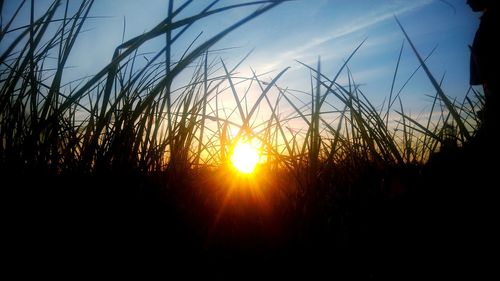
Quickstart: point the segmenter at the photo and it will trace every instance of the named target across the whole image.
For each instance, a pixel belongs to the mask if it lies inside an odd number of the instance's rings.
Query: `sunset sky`
[[[479,14],[472,12],[464,0],[305,0],[298,0],[282,4],[243,26],[220,41],[213,49],[232,47],[237,48],[218,53],[228,65],[233,65],[252,49],[253,53],[239,69],[241,73],[249,74],[250,67],[261,73],[272,71],[268,76],[270,80],[285,67],[292,67],[279,81],[279,85],[302,90],[310,90],[309,71],[294,60],[314,66],[320,56],[324,75],[333,77],[343,62],[363,39],[368,39],[349,64],[357,83],[361,84],[362,90],[376,104],[380,104],[388,95],[399,51],[404,37],[392,16],[397,15],[418,49],[424,57],[437,45],[436,50],[427,63],[438,80],[445,74],[443,86],[444,92],[452,97],[462,98],[468,89],[469,61],[469,48],[479,21]],[[116,46],[120,44],[125,20],[125,40],[141,34],[154,26],[167,15],[168,1],[162,0],[137,1],[133,0],[96,0],[91,15],[104,17],[88,20],[85,33],[81,34],[67,65],[73,67],[65,73],[67,80],[94,74],[109,62]],[[173,56],[178,58],[190,42],[203,30],[202,37],[196,42],[202,42],[257,8],[253,6],[229,11],[203,20],[193,26],[174,47]],[[408,85],[402,95],[403,102],[415,110],[424,110],[435,91],[421,70]],[[395,89],[400,87],[419,64],[406,43]],[[200,11],[212,1],[204,0],[195,0],[177,19],[192,15]],[[2,15],[5,23],[20,1],[5,1]],[[158,52],[164,42],[163,37],[144,46],[143,51]],[[52,1],[34,1],[41,11]],[[218,2],[215,7],[221,7],[243,1],[226,1]],[[19,18],[30,19],[26,8]],[[176,8],[184,1],[174,1]],[[12,27],[21,25],[15,22]],[[6,48],[3,43],[0,50]]]

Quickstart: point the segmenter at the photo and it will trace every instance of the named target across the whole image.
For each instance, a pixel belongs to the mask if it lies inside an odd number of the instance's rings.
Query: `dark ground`
[[[196,176],[186,173],[167,173],[145,176],[133,172],[96,175],[64,174],[55,176],[4,168],[2,185],[5,217],[3,257],[8,261],[7,266],[18,276],[101,277],[136,276],[144,279],[149,276],[167,277],[212,277],[232,279],[276,278],[373,280],[444,279],[461,278],[477,280],[490,275],[495,267],[494,229],[498,223],[497,210],[498,167],[493,161],[496,152],[486,153],[483,146],[472,143],[463,148],[451,148],[433,156],[426,166],[383,167],[370,163],[361,164],[356,171],[326,171],[319,177],[315,191],[293,200],[286,193],[274,192],[265,200],[257,199],[247,192],[234,192],[224,201],[227,187],[218,171],[205,172]],[[293,178],[277,174],[282,180],[274,185],[289,185]]]

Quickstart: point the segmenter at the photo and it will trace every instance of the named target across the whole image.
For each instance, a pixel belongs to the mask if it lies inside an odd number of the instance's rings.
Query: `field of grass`
[[[226,10],[237,9],[243,4],[214,9],[211,4],[202,12],[183,19],[177,16],[192,0],[175,9],[171,6],[165,19],[152,29],[117,46],[109,64],[93,76],[63,84],[67,59],[91,12],[93,1],[83,0],[76,10],[68,9],[68,2],[56,0],[40,18],[31,17],[31,21],[13,31],[7,19],[0,34],[4,51],[0,55],[0,171],[3,200],[7,209],[12,264],[30,265],[19,272],[90,271],[99,268],[125,273],[144,263],[167,277],[174,273],[199,276],[252,276],[313,278],[325,275],[347,279],[425,278],[435,269],[442,277],[465,273],[471,257],[468,253],[486,245],[482,237],[484,222],[490,218],[490,192],[493,167],[485,163],[487,151],[475,135],[481,123],[476,113],[483,105],[483,97],[472,89],[463,101],[450,100],[428,68],[402,25],[401,30],[407,40],[401,49],[410,47],[421,62],[414,71],[424,71],[435,89],[431,112],[422,119],[407,115],[394,83],[384,105],[375,107],[362,92],[349,69],[349,61],[363,43],[357,46],[333,78],[322,73],[320,60],[313,66],[300,63],[309,71],[310,92],[297,91],[280,84],[280,78],[287,74],[287,69],[274,73],[242,75],[237,71],[240,64],[228,65],[211,47],[227,34],[271,9],[278,9],[282,1],[261,1],[244,4],[255,6],[255,12],[204,42],[194,42],[179,59],[171,57],[171,47],[192,24],[206,17],[217,17]],[[240,140],[255,140],[262,159],[251,174],[236,171],[229,159]],[[165,47],[146,63],[139,62],[142,45],[157,37],[165,37]],[[191,78],[178,88],[175,83],[182,74]],[[336,82],[341,74],[349,77],[347,86]],[[398,76],[396,66],[393,81],[411,79]],[[54,17],[61,8],[65,12],[62,18]],[[27,1],[19,9],[30,9]]]

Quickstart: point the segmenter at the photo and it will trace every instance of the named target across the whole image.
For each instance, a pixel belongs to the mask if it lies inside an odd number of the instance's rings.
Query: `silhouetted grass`
[[[435,251],[455,261],[452,240],[443,243],[443,237],[458,231],[457,215],[464,215],[458,202],[444,203],[448,199],[463,200],[468,187],[478,182],[485,185],[484,165],[467,166],[467,161],[481,161],[473,136],[480,123],[475,113],[482,105],[483,98],[475,91],[461,103],[449,99],[400,24],[406,38],[420,62],[415,71],[422,67],[436,91],[431,110],[423,121],[406,113],[400,98],[404,86],[396,92],[394,86],[399,73],[396,66],[388,102],[380,108],[372,104],[355,81],[348,67],[350,60],[364,43],[358,45],[332,78],[321,72],[321,60],[314,67],[298,62],[310,71],[311,90],[306,93],[280,86],[278,81],[288,70],[284,68],[269,81],[254,71],[248,78],[236,71],[244,59],[232,66],[211,54],[213,45],[228,33],[285,1],[259,1],[213,9],[214,1],[198,14],[180,20],[177,15],[193,1],[187,1],[175,10],[171,0],[167,17],[150,31],[126,41],[116,48],[111,62],[93,76],[62,85],[67,60],[90,12],[93,2],[85,0],[72,12],[68,2],[55,1],[42,16],[15,30],[17,34],[1,55],[0,90],[0,168],[7,200],[13,199],[12,221],[21,234],[19,249],[30,252],[55,251],[63,260],[66,255],[80,258],[91,254],[98,264],[106,262],[106,254],[128,265],[149,254],[160,255],[158,259],[144,259],[151,263],[166,263],[165,257],[218,274],[250,270],[249,276],[270,269],[278,276],[320,277],[324,274],[349,278],[402,277],[425,276],[440,260],[429,253]],[[193,42],[179,59],[172,58],[171,47],[193,23],[238,7],[260,4],[254,12],[202,43]],[[262,143],[266,162],[259,166],[254,176],[241,176],[229,167],[228,156],[239,138],[256,138]],[[141,45],[160,36],[166,36],[166,46],[144,64],[138,62]],[[174,80],[190,71],[190,79],[181,88],[173,89]],[[1,39],[13,32],[8,23],[1,31]],[[338,84],[339,75],[348,75],[348,85]],[[428,255],[422,267],[416,258],[420,254]],[[64,9],[64,18],[55,19],[57,9]],[[438,225],[441,218],[453,225],[449,228]],[[184,274],[204,275],[202,271]],[[66,260],[70,266],[80,267]]]

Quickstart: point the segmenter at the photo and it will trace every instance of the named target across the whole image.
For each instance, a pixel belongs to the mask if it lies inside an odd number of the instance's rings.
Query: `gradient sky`
[[[251,67],[259,73],[274,71],[267,75],[270,80],[281,70],[288,66],[292,68],[279,80],[279,85],[306,91],[310,88],[309,71],[294,60],[314,66],[320,56],[324,74],[332,78],[343,62],[363,39],[367,39],[349,65],[356,81],[368,97],[377,105],[381,104],[384,98],[388,96],[399,51],[404,38],[392,15],[397,15],[421,54],[425,56],[437,45],[436,50],[427,63],[437,79],[446,74],[443,86],[444,92],[452,97],[463,98],[468,89],[469,69],[469,48],[479,21],[479,14],[473,13],[463,0],[296,0],[281,5],[240,28],[222,40],[213,48],[238,47],[219,54],[229,66],[234,65],[250,50],[256,49],[240,68],[240,72],[248,74]],[[140,35],[161,21],[167,14],[167,0],[96,0],[91,14],[106,17],[88,20],[85,31],[78,40],[68,64],[71,68],[65,75],[67,81],[95,73],[109,62],[115,47],[122,41],[123,23],[126,18],[125,39]],[[179,57],[187,44],[202,30],[201,42],[253,11],[257,7],[249,7],[231,11],[202,20],[191,28],[178,43],[172,55]],[[434,95],[434,90],[423,72],[419,72],[402,93],[403,103],[415,113],[425,110],[430,103],[429,95]],[[398,89],[419,64],[406,43],[395,88]],[[195,0],[191,6],[179,15],[178,19],[194,14],[213,1],[205,0]],[[10,0],[4,3],[3,16],[4,20],[10,17],[13,10],[20,1]],[[144,46],[143,51],[159,51],[165,38],[161,38]],[[249,1],[237,1],[221,0],[216,7],[220,7],[230,4]],[[52,1],[36,0],[36,4],[41,10]],[[28,12],[23,12],[19,17],[29,19]],[[184,1],[177,0],[175,7]],[[0,50],[4,49],[6,44],[1,44]]]

